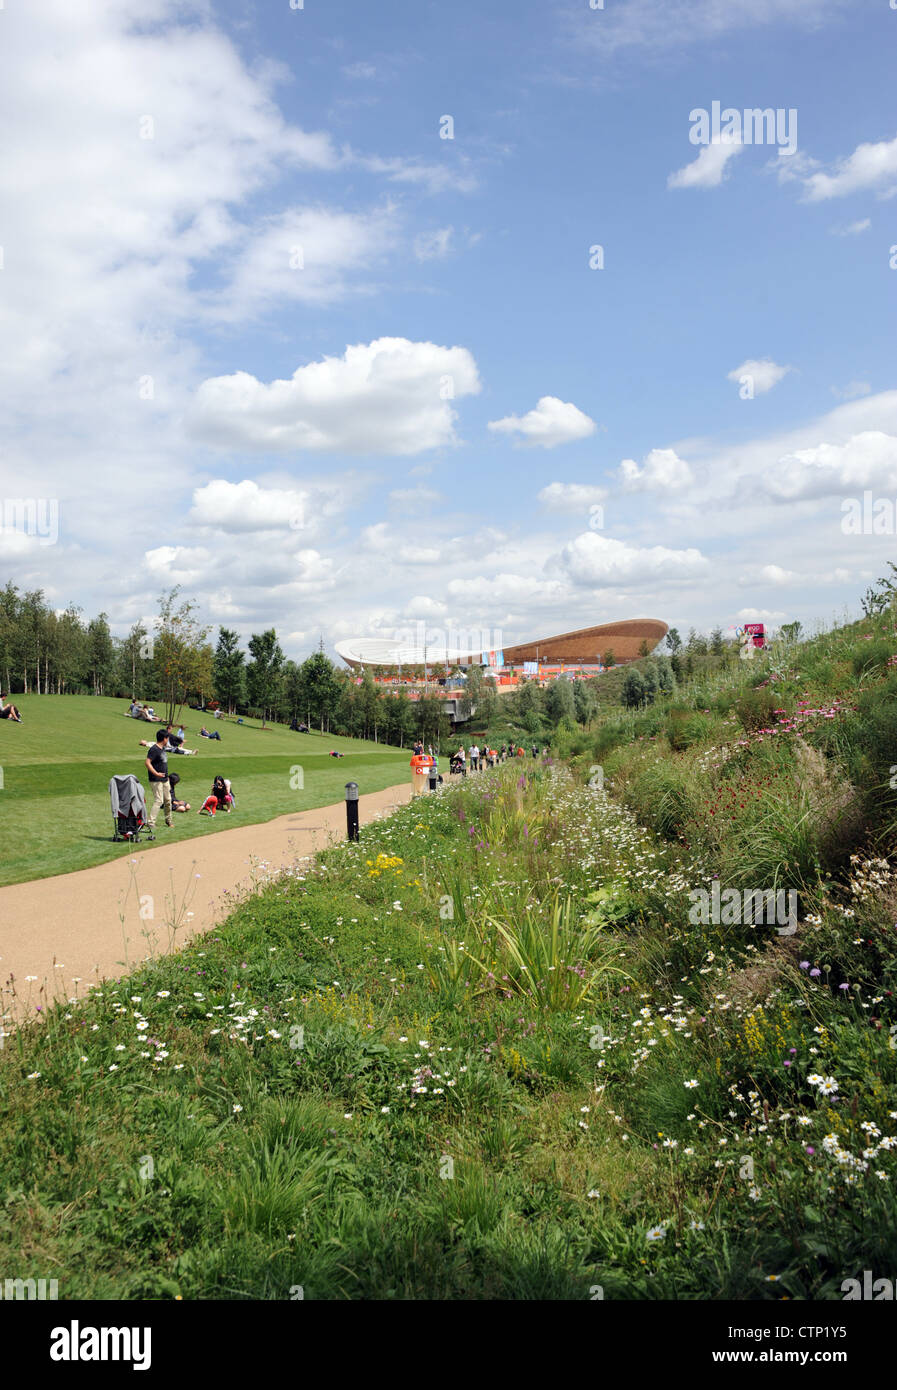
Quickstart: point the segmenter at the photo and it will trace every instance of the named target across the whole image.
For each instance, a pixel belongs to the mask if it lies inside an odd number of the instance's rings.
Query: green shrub
[[[779,706],[779,698],[768,686],[746,692],[740,696],[735,705],[736,712],[744,730],[749,733],[772,726],[775,722],[774,710]]]
[[[686,749],[694,744],[707,738],[711,727],[710,720],[704,715],[680,706],[669,709],[664,729],[668,741],[674,750],[679,751]]]
[[[860,680],[873,676],[887,668],[888,660],[894,655],[895,643],[881,638],[862,642],[853,655],[852,664],[854,674]]]

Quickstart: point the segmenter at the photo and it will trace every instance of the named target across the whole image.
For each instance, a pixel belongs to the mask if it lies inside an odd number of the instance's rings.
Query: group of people
[[[487,746],[481,749],[475,742],[466,750],[462,744],[451,756],[451,772],[466,776],[468,761],[472,772],[476,772],[486,767],[492,767],[513,757],[525,758],[526,754],[524,747],[503,743],[499,749],[491,748]],[[539,747],[534,743],[531,748],[531,754],[534,759],[539,756]],[[543,756],[547,755],[548,749],[542,748]]]
[[[138,719],[142,719],[147,722],[155,722],[155,714],[152,707],[144,705],[132,698],[129,708],[124,712],[126,716]]]
[[[171,745],[169,729],[159,729],[153,744],[141,743],[148,748],[145,764],[152,793],[152,801],[148,811],[147,826],[154,830],[160,807],[163,811],[166,826],[171,827],[173,823],[173,813],[191,811],[190,803],[177,797],[176,789],[180,779],[179,775],[168,771],[168,753],[187,751]],[[219,775],[214,778],[211,790],[197,814],[213,816],[220,810],[226,813],[237,807],[231,781]],[[175,744],[180,743],[175,734]]]
[[[12,720],[14,722],[23,722],[18,709],[14,704],[6,704],[3,693],[0,693],[0,718]]]

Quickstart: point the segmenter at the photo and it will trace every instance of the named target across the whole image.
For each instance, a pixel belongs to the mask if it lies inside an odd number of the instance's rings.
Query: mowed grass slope
[[[113,843],[108,783],[111,776],[135,773],[147,791],[146,751],[138,740],[153,737],[159,726],[123,717],[126,701],[84,696],[15,696],[24,723],[0,722],[0,844],[0,886],[87,868],[123,854],[127,846]],[[346,781],[357,780],[362,794],[382,790],[409,777],[409,751],[329,734],[297,734],[280,727],[262,728],[258,721],[213,723],[221,733],[221,743],[199,738],[200,725],[214,726],[210,718],[185,710],[186,746],[199,749],[195,757],[169,755],[169,769],[181,775],[177,793],[194,807],[190,814],[175,816],[175,826],[168,830],[160,813],[155,844],[203,835],[341,801]],[[212,818],[195,815],[218,773],[232,780],[239,807],[234,814]],[[296,766],[302,767],[302,790],[291,787]],[[330,758],[332,748],[344,752],[344,759]],[[136,852],[154,847],[146,841]]]

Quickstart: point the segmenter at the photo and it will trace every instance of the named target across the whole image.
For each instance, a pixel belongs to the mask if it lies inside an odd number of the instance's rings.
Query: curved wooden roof
[[[664,638],[669,626],[660,620],[644,619],[631,619],[582,629],[504,648],[505,664],[516,664],[525,661],[594,663],[599,655],[603,658],[607,652],[612,651],[616,664],[638,659],[643,641],[647,643],[649,653]]]

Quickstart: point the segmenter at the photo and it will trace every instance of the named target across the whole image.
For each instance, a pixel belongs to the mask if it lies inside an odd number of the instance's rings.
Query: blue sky
[[[520,3],[256,4],[38,0],[3,10],[2,104],[13,151],[4,173],[1,496],[57,499],[58,539],[0,530],[0,577],[109,615],[116,632],[153,613],[157,593],[180,582],[210,621],[249,632],[274,623],[290,656],[355,634],[389,636],[413,623],[501,630],[506,643],[613,618],[647,616],[705,629],[749,620],[827,622],[849,610],[894,554],[894,535],[844,535],[841,504],[866,492],[897,500],[897,256],[897,114],[893,93],[897,14],[886,1],[605,0],[605,5]],[[782,157],[774,144],[701,147],[689,141],[691,111],[721,107],[796,111],[797,151]]]

